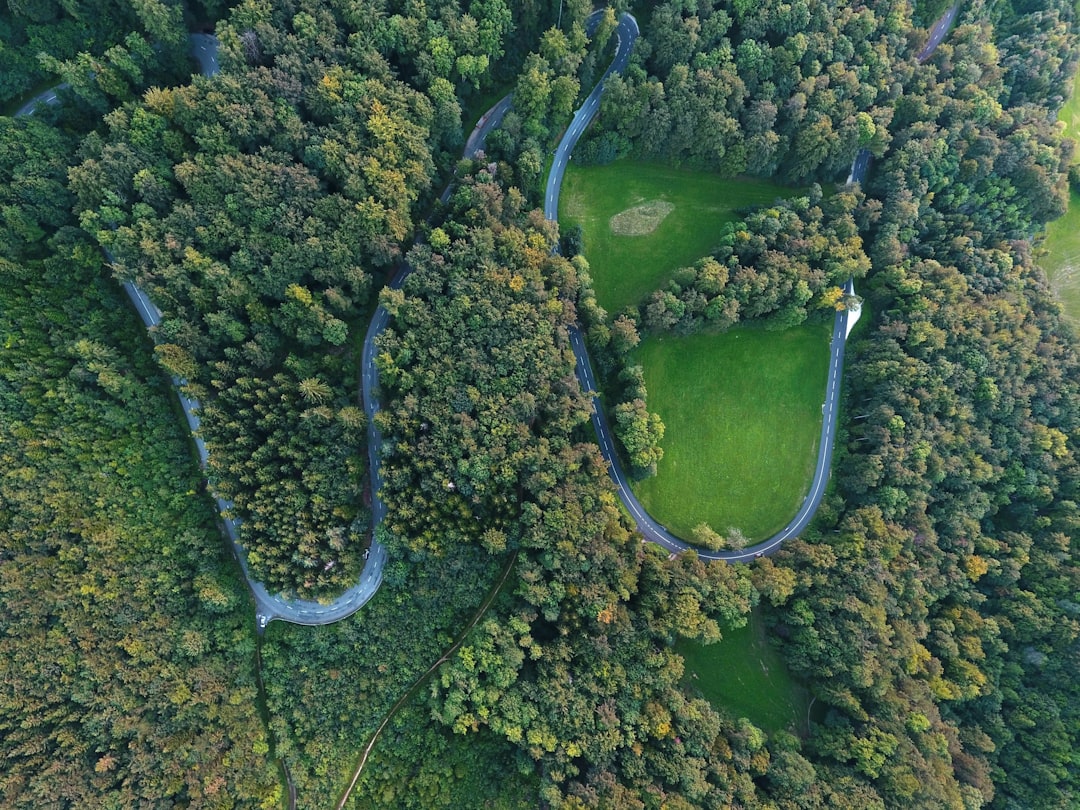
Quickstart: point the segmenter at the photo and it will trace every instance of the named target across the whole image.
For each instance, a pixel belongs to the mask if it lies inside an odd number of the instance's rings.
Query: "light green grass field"
[[[1080,196],[1074,190],[1070,195],[1069,209],[1065,215],[1047,226],[1046,238],[1044,246],[1048,253],[1039,262],[1046,272],[1052,287],[1062,303],[1067,317],[1075,325],[1080,325]],[[1066,135],[1080,142],[1080,81],[1074,81],[1073,94],[1060,111],[1058,119],[1066,124]],[[1073,162],[1080,161],[1079,149]]]
[[[1063,305],[1067,318],[1075,325],[1080,325],[1080,195],[1072,190],[1068,210],[1065,215],[1049,224],[1044,245],[1048,253],[1040,259],[1040,264],[1046,272],[1052,288]]]
[[[754,179],[730,179],[707,173],[638,162],[620,161],[606,166],[579,167],[571,164],[566,173],[560,196],[560,224],[563,231],[579,223],[583,228],[585,256],[589,261],[598,302],[611,314],[636,303],[661,285],[674,270],[693,263],[714,249],[724,224],[735,220],[737,209],[770,204],[777,198],[795,195],[798,190]],[[662,201],[675,206],[651,233],[644,235],[618,235],[611,230],[610,219],[617,214],[650,201]]]
[[[722,642],[711,645],[681,641],[674,647],[686,660],[683,684],[696,691],[717,708],[726,710],[737,717],[746,717],[756,726],[768,732],[786,729],[797,731],[806,726],[807,692],[795,682],[787,671],[780,654],[769,644],[763,624],[755,611],[746,627],[735,630],[724,629]]]
[[[687,337],[656,336],[645,339],[636,351],[645,373],[650,409],[658,413],[665,424],[664,454],[655,477],[634,484],[635,492],[649,513],[676,534],[689,539],[692,528],[703,520],[722,534],[734,526],[752,540],[761,540],[782,528],[795,515],[812,478],[819,438],[828,364],[829,327],[824,324],[805,325],[779,332],[743,327],[719,334],[700,334]]]

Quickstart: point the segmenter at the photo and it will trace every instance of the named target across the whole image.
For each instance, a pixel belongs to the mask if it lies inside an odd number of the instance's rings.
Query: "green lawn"
[[[717,334],[700,334],[687,337],[656,336],[645,339],[636,351],[645,373],[650,409],[658,413],[665,424],[664,454],[655,477],[634,484],[635,492],[649,513],[676,534],[688,538],[693,527],[704,520],[721,534],[735,526],[752,540],[764,539],[779,530],[796,514],[812,478],[821,426],[821,409],[827,380],[829,325],[806,324],[780,332],[744,327]]]
[[[579,167],[571,164],[566,172],[560,196],[560,225],[564,230],[580,223],[584,231],[585,255],[591,266],[597,300],[607,310],[613,313],[638,301],[660,286],[673,270],[693,263],[714,249],[724,224],[736,220],[736,209],[770,204],[778,197],[795,195],[798,190],[754,179],[733,179],[703,172],[629,161],[619,161],[606,166]],[[665,201],[675,207],[651,234],[631,236],[615,234],[608,223],[614,215],[649,201]]]
[[[1040,264],[1046,272],[1051,285],[1062,303],[1067,317],[1076,325],[1080,325],[1080,211],[1079,196],[1074,190],[1070,195],[1069,209],[1064,216],[1048,225],[1045,244],[1047,255],[1040,259]],[[1073,94],[1060,111],[1058,119],[1066,124],[1066,136],[1080,141],[1080,81],[1074,81]],[[1080,161],[1080,150],[1074,157],[1074,161]]]
[[[805,728],[807,707],[806,691],[796,683],[788,672],[779,653],[769,644],[763,624],[755,611],[746,627],[734,630],[724,629],[722,642],[708,645],[680,640],[676,645],[676,651],[684,657],[686,663],[683,684],[696,691],[717,708],[725,710],[738,717],[746,717],[756,726],[768,732],[789,729],[797,731]]]
[[[1045,244],[1047,254],[1040,259],[1040,264],[1046,272],[1052,288],[1062,303],[1067,318],[1080,327],[1080,197],[1075,190],[1071,194],[1067,214],[1048,224]]]

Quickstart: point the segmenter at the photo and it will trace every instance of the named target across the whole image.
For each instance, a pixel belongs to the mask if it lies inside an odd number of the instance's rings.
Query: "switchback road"
[[[265,585],[252,577],[248,567],[245,551],[238,541],[237,520],[226,516],[232,511],[232,504],[215,495],[215,499],[232,546],[256,602],[256,616],[260,632],[270,621],[279,620],[301,625],[320,626],[344,619],[359,610],[375,593],[381,584],[386,557],[385,549],[373,538],[359,581],[331,602],[325,603],[286,597],[280,594],[271,594]],[[192,56],[198,61],[201,72],[208,77],[219,71],[217,56],[218,42],[215,36],[204,34],[192,34],[189,39]],[[180,390],[181,381],[175,381],[177,385],[177,393],[185,412],[203,467],[207,462],[207,449],[199,434],[198,402],[186,397]],[[124,286],[148,329],[160,322],[161,313],[135,284],[125,282]]]
[[[381,583],[386,552],[377,542],[373,541],[358,583],[331,602],[323,603],[271,594],[263,584],[251,576],[244,549],[238,542],[237,521],[227,516],[232,511],[232,504],[215,495],[215,499],[224,527],[256,603],[256,618],[260,631],[271,621],[277,619],[297,624],[318,626],[334,622],[353,614],[372,597]],[[213,35],[193,34],[189,36],[190,52],[197,61],[203,74],[210,77],[218,71],[217,51],[219,42]],[[200,435],[199,402],[184,395],[181,389],[185,381],[174,378],[173,382],[194,440],[201,464],[205,468],[208,458],[207,447]],[[152,331],[161,321],[162,313],[143,291],[131,282],[124,282],[123,287],[147,329]],[[18,110],[16,115],[32,115],[38,103],[53,104],[58,102],[57,93],[62,84],[41,93]]]
[[[744,549],[728,551],[712,551],[696,547],[675,536],[648,514],[634,495],[620,463],[610,427],[596,393],[597,388],[583,337],[577,328],[570,329],[571,345],[575,355],[577,376],[584,391],[593,393],[592,419],[602,453],[609,465],[609,472],[623,502],[645,539],[675,552],[693,549],[705,559],[739,562],[774,553],[787,540],[800,534],[812,519],[822,499],[828,479],[835,437],[845,344],[851,326],[858,317],[858,311],[849,311],[836,312],[830,348],[829,370],[822,409],[822,427],[814,476],[808,493],[797,513],[784,529],[766,540]],[[612,64],[574,116],[557,148],[545,192],[545,217],[557,221],[560,186],[574,146],[585,129],[597,113],[606,78],[613,72],[620,72],[626,67],[639,32],[638,25],[632,15],[624,12],[616,29],[617,51]],[[869,165],[870,153],[860,149],[852,166],[849,182],[861,182]],[[850,279],[846,288],[849,295],[855,294]]]

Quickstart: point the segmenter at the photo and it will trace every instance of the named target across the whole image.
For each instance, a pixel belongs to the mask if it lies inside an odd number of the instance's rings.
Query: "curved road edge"
[[[616,54],[612,62],[583,103],[575,113],[556,149],[546,185],[544,199],[544,214],[548,220],[557,221],[560,189],[567,165],[572,155],[572,151],[585,129],[599,111],[599,104],[607,78],[613,73],[621,73],[627,66],[633,47],[640,32],[636,19],[630,13],[622,13],[614,33],[617,38]],[[594,26],[599,19],[599,12],[595,12],[587,20]]]
[[[375,530],[383,522],[387,509],[380,496],[383,480],[380,471],[383,439],[376,420],[380,407],[378,396],[379,378],[376,341],[389,323],[389,313],[381,303],[376,308],[368,327],[362,347],[360,381],[360,393],[367,421],[369,470],[373,535],[369,564],[379,555],[378,565],[379,579],[374,588],[381,582],[381,572],[386,556],[385,548],[374,537]],[[512,94],[507,94],[481,117],[465,142],[464,157],[472,157],[483,148],[488,134],[499,126],[512,104]],[[399,289],[412,269],[406,261],[402,261],[386,286],[391,289]],[[444,204],[448,200],[454,185],[451,181],[440,198]]]
[[[332,601],[324,604],[313,600],[292,599],[270,593],[263,583],[253,578],[250,572],[245,551],[238,541],[237,520],[228,516],[234,505],[214,493],[214,498],[234,555],[240,564],[243,575],[255,600],[257,626],[260,633],[274,619],[302,625],[319,626],[335,622],[354,614],[374,595],[382,581],[382,573],[386,560],[386,551],[373,539],[358,583]],[[172,382],[184,413],[202,466],[206,468],[208,457],[207,447],[200,435],[199,402],[183,393],[184,380],[173,378]],[[217,51],[219,43],[214,35],[192,33],[189,37],[190,53],[197,61],[203,75],[212,76],[218,71]],[[142,289],[126,280],[122,286],[147,329],[151,330],[161,322],[162,313]],[[58,86],[45,91],[22,107],[15,115],[32,115],[38,103],[55,104]],[[112,256],[105,250],[107,260],[112,261]]]
[[[675,536],[648,514],[632,491],[619,460],[611,430],[596,392],[597,388],[584,339],[578,327],[570,327],[569,336],[576,363],[576,373],[583,390],[592,394],[592,421],[602,453],[609,466],[609,472],[624,505],[631,514],[644,538],[676,553],[693,549],[703,559],[743,562],[774,553],[787,540],[800,534],[812,519],[823,497],[829,476],[836,430],[846,337],[859,314],[857,309],[836,312],[830,346],[829,372],[826,383],[821,432],[814,475],[809,491],[797,513],[783,529],[766,540],[740,550],[712,551],[695,546]],[[610,74],[625,69],[639,31],[636,20],[628,13],[623,13],[615,32],[618,39],[616,56],[604,75],[575,114],[557,148],[546,186],[544,211],[547,219],[557,222],[559,196],[562,180],[574,146],[597,112],[605,81]],[[861,182],[869,166],[870,153],[860,149],[854,160],[848,182]],[[854,295],[853,281],[849,280],[844,291],[850,296]]]

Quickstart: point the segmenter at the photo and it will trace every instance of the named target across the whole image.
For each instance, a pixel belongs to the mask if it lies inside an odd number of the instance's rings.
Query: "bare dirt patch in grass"
[[[649,200],[612,216],[609,221],[609,225],[612,232],[619,235],[632,236],[645,235],[653,232],[661,223],[675,208],[673,204],[663,200]]]

